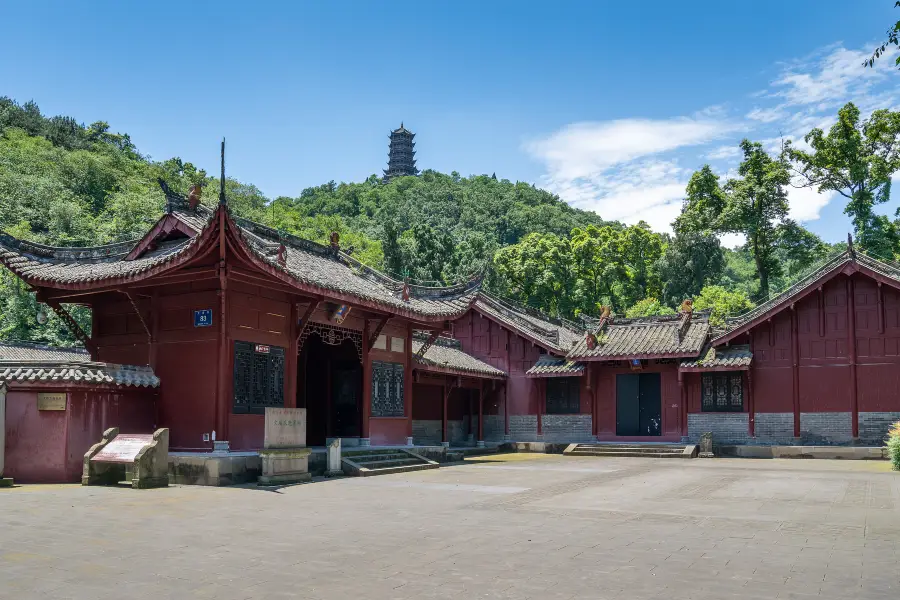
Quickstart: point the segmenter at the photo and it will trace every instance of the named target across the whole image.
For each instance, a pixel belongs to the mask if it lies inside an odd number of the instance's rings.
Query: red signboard
[[[267,345],[266,345],[259,344],[255,345],[255,352],[263,354],[268,354],[270,351],[270,347]]]
[[[132,463],[142,448],[147,445],[153,442],[153,438],[152,434],[127,434],[125,435],[118,435],[97,454],[89,460],[93,462]]]

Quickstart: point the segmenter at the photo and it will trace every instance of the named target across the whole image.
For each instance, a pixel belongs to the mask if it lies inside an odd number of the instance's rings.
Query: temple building
[[[410,131],[401,123],[401,126],[390,133],[388,168],[384,172],[384,181],[386,182],[394,177],[418,175],[419,171],[416,167],[414,141],[415,134]]]
[[[321,447],[336,437],[347,447],[473,447],[514,442],[689,442],[711,431],[719,444],[879,445],[890,423],[900,419],[900,268],[848,250],[807,275],[788,290],[721,329],[712,328],[708,315],[685,302],[677,315],[624,320],[605,311],[599,320],[581,323],[555,318],[487,293],[478,278],[448,287],[423,287],[395,280],[343,253],[336,233],[328,246],[316,244],[232,215],[222,186],[218,204],[210,208],[161,184],[166,196],[166,211],[141,239],[93,248],[55,248],[0,234],[0,263],[21,279],[68,324],[84,348],[64,349],[13,343],[0,344],[0,393],[5,395],[5,473],[21,482],[77,480],[81,457],[106,427],[117,426],[127,433],[170,428],[170,460],[202,461],[215,449],[248,464],[263,445],[266,407],[305,407],[308,445]],[[92,308],[92,330],[83,332],[65,308],[77,303]],[[239,481],[230,473],[214,475],[218,484]]]

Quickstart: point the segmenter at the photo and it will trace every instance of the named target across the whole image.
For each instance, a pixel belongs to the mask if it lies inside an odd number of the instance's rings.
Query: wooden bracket
[[[309,305],[300,320],[300,328],[298,329],[296,341],[297,343],[297,350],[298,356],[302,349],[303,341],[303,336],[313,313],[319,305],[321,301],[315,300],[309,302]]]
[[[83,343],[90,353],[93,360],[96,360],[97,354],[97,348],[90,336],[87,335],[78,323],[59,302],[51,300],[47,303],[54,312],[66,325],[74,336]]]
[[[391,318],[389,314],[388,316],[383,317],[377,324],[375,329],[370,335],[368,331],[366,332],[367,338],[367,347],[372,348],[389,320]]]
[[[416,353],[416,359],[421,359],[431,346],[432,346],[441,332],[437,330],[433,330],[427,339]]]
[[[130,292],[123,290],[118,290],[127,297],[133,309],[137,315],[148,337],[148,341],[153,342],[151,331],[144,319]]]

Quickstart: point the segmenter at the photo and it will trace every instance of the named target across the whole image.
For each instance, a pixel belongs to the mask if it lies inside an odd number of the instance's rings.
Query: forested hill
[[[528,184],[483,176],[464,177],[426,171],[419,177],[398,178],[385,185],[376,175],[361,183],[326,184],[303,190],[297,198],[267,199],[254,185],[230,180],[226,183],[230,206],[241,216],[326,244],[331,230],[340,232],[342,245],[362,261],[397,275],[420,281],[453,282],[487,266],[497,249],[517,243],[529,234],[567,236],[575,227],[604,224],[597,214],[574,209],[554,195]],[[84,126],[72,117],[45,117],[34,102],[19,104],[8,98],[0,98],[0,229],[21,238],[53,245],[92,245],[139,238],[162,213],[165,200],[156,182],[160,176],[182,193],[194,182],[206,182],[205,203],[215,202],[217,181],[181,157],[156,162],[141,154],[127,134],[113,133],[105,121]],[[60,342],[70,339],[58,326],[36,327],[34,300],[17,279],[0,267],[0,337]]]

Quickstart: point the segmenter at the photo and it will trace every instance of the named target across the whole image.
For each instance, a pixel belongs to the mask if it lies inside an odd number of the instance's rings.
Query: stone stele
[[[308,457],[311,451],[306,447],[306,408],[266,408],[265,419],[264,449],[260,450],[261,468],[262,472],[258,479],[259,485],[280,485],[308,481],[312,478],[308,471]]]
[[[714,458],[715,456],[713,448],[713,436],[712,432],[708,432],[701,435],[700,439],[698,456],[701,458]]]
[[[135,490],[168,486],[168,462],[169,430],[165,428],[158,429],[152,434],[119,434],[119,428],[110,428],[105,431],[100,442],[92,446],[84,456],[83,465],[82,485],[114,485],[123,480],[128,481]]]

